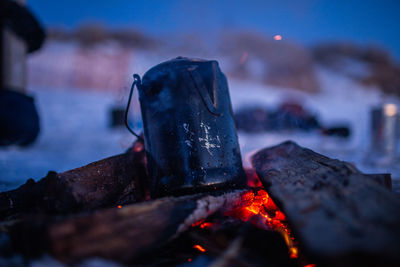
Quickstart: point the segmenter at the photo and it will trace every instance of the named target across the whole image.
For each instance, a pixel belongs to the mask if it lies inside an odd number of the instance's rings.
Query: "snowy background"
[[[28,148],[10,147],[0,149],[0,191],[11,189],[23,183],[29,178],[40,179],[50,170],[61,172],[84,165],[97,160],[120,153],[127,149],[135,139],[124,127],[110,128],[110,111],[112,107],[125,107],[130,86],[132,73],[144,74],[150,67],[179,55],[175,50],[154,51],[122,48],[117,43],[108,43],[86,50],[73,41],[65,43],[49,41],[41,51],[31,56],[28,61],[29,77],[29,94],[34,95],[41,118],[41,132],[37,142]],[[294,99],[312,113],[325,125],[344,123],[351,126],[352,135],[347,139],[323,136],[316,132],[289,132],[252,134],[239,131],[239,140],[245,165],[249,166],[249,158],[256,150],[291,139],[299,144],[331,157],[352,162],[360,169],[367,172],[391,172],[394,179],[400,177],[400,172],[396,165],[396,161],[382,166],[367,164],[365,160],[370,153],[370,112],[371,108],[384,103],[398,101],[396,97],[385,94],[375,85],[365,85],[345,71],[340,71],[315,63],[312,69],[318,84],[318,92],[272,85],[257,78],[265,74],[255,75],[263,67],[257,63],[257,58],[249,59],[248,70],[252,75],[245,77],[238,77],[233,70],[237,64],[228,57],[214,51],[209,55],[219,60],[221,69],[227,72],[232,102],[234,111],[246,106],[260,106],[274,107],[286,99]],[[363,64],[350,59],[346,66],[352,74],[368,72]],[[132,122],[140,130],[140,117],[137,100],[135,100],[131,114]],[[194,55],[192,50],[183,55]]]
[[[365,161],[374,154],[370,149],[370,109],[388,103],[399,103],[400,73],[399,10],[399,1],[380,1],[368,0],[361,2],[356,0],[282,1],[248,0],[245,4],[239,0],[199,1],[163,0],[141,1],[121,0],[116,4],[106,0],[98,0],[95,5],[90,1],[70,0],[66,1],[28,0],[26,4],[47,31],[47,40],[42,48],[28,57],[28,94],[34,95],[41,120],[41,132],[37,142],[28,148],[10,147],[0,149],[0,191],[15,188],[29,178],[40,179],[50,170],[61,172],[125,151],[135,139],[125,128],[110,128],[110,112],[112,108],[125,108],[133,72],[142,75],[154,65],[177,56],[197,57],[218,60],[221,68],[228,78],[234,112],[244,107],[259,106],[275,109],[285,100],[295,100],[310,113],[316,115],[320,123],[327,126],[342,124],[351,126],[351,137],[346,139],[322,136],[317,132],[274,132],[254,134],[238,132],[245,166],[249,166],[249,157],[257,150],[289,139],[326,155],[355,163],[357,167],[366,172],[391,172],[394,179],[400,178],[398,154],[382,160]],[[137,100],[131,113],[131,123],[140,130],[140,114]]]

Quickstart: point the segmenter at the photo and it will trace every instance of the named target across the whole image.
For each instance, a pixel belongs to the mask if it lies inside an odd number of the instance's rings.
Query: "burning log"
[[[274,147],[265,149],[252,156],[252,163],[268,193],[286,216],[292,230],[302,249],[317,265],[330,266],[367,266],[378,265],[397,266],[400,261],[400,201],[395,194],[383,186],[377,185],[377,180],[382,180],[382,176],[375,176],[365,175],[347,163],[325,157],[308,149],[303,148],[292,142],[286,142]]]
[[[248,185],[254,189],[230,192],[213,190],[207,193],[178,197],[163,198],[136,204],[129,204],[146,199],[146,179],[143,144],[138,142],[128,152],[60,174],[52,173],[37,183],[31,181],[15,190],[0,194],[1,217],[39,211],[41,215],[19,216],[20,220],[1,225],[3,231],[7,231],[14,249],[29,257],[47,253],[67,263],[74,263],[93,257],[109,259],[124,263],[144,265],[175,264],[195,260],[198,255],[206,255],[213,266],[289,265],[315,263],[324,266],[336,265],[377,264],[395,265],[399,259],[399,222],[400,200],[385,187],[390,186],[390,175],[364,175],[351,164],[328,158],[290,142],[258,152],[252,160],[262,184],[254,172],[247,170]],[[79,214],[64,216],[50,216],[55,213],[63,214],[85,210]]]
[[[180,236],[177,240],[169,243],[161,248],[162,253],[154,253],[161,256],[158,260],[149,262],[147,255],[143,255],[143,261],[139,261],[139,265],[143,265],[150,264],[158,266],[162,263],[167,266],[176,265],[182,262],[188,261],[189,262],[193,261],[193,265],[220,267],[227,266],[298,266],[297,261],[288,257],[287,248],[284,241],[278,233],[259,228],[250,223],[246,223],[238,220],[221,216],[218,214],[209,219],[205,222],[212,225],[208,227],[195,226],[191,228]],[[207,258],[209,262],[198,262]],[[196,256],[206,256],[200,259]],[[184,260],[177,261],[180,258]]]
[[[128,262],[144,253],[160,248],[164,244],[189,228],[196,222],[205,218],[219,210],[237,204],[244,191],[235,191],[215,196],[200,194],[174,198],[170,197],[129,205],[124,207],[118,206],[108,209],[101,210],[88,214],[75,215],[69,218],[41,217],[30,218],[11,226],[8,232],[16,250],[28,256],[38,255],[45,251],[51,253],[54,257],[67,262],[75,262],[90,257],[99,257],[124,262]]]
[[[0,194],[0,219],[4,219],[8,217],[23,213],[35,213],[39,212],[50,213],[67,213],[85,210],[93,210],[97,208],[110,206],[114,205],[117,201],[124,204],[144,200],[144,184],[147,180],[144,161],[144,149],[143,144],[138,141],[126,153],[107,158],[82,167],[61,173],[49,172],[46,177],[37,182],[30,178],[25,184],[14,190],[4,192]]]

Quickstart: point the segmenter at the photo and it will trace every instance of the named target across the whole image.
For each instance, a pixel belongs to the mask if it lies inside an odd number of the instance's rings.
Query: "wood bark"
[[[371,179],[370,175],[365,175],[347,163],[329,158],[299,146],[292,142],[286,142],[277,146],[260,151],[253,156],[252,163],[263,184],[271,197],[287,217],[289,223],[300,246],[305,253],[320,266],[397,266],[400,262],[400,201],[395,194],[383,186],[377,184],[376,179]]]
[[[0,219],[2,219],[19,214],[44,212],[45,213],[68,213],[88,210],[92,210],[103,207],[112,206],[117,202],[125,204],[144,200],[146,183],[147,179],[145,167],[145,154],[143,144],[138,141],[126,153],[107,158],[87,165],[82,167],[61,173],[49,172],[46,177],[37,182],[30,178],[25,184],[14,190],[0,193]]]
[[[65,262],[73,262],[92,257],[98,257],[128,263],[144,253],[154,251],[186,230],[194,223],[209,216],[222,208],[237,204],[244,191],[236,191],[229,193],[219,193],[215,196],[201,194],[179,197],[170,197],[119,207],[100,210],[86,214],[75,215],[69,218],[43,217],[28,218],[11,226],[8,230],[14,249],[27,256],[36,256],[46,252]]]

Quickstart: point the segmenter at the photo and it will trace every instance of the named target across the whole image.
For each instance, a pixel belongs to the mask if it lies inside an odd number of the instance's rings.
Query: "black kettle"
[[[155,66],[145,73],[141,82],[139,75],[135,74],[130,96],[135,85],[138,89],[144,130],[144,138],[147,161],[147,168],[150,180],[150,189],[152,197],[187,194],[212,190],[228,187],[234,188],[244,186],[246,182],[233,116],[226,76],[221,71],[217,61],[211,61],[178,57]]]

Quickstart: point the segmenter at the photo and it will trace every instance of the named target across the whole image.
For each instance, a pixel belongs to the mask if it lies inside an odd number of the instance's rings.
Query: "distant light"
[[[282,40],[282,36],[280,35],[276,35],[272,38],[274,38],[274,40],[278,41]]]
[[[120,205],[118,205],[117,208],[120,209],[123,207]]]
[[[384,112],[386,116],[395,116],[397,113],[397,106],[394,104],[385,104],[384,107]]]

